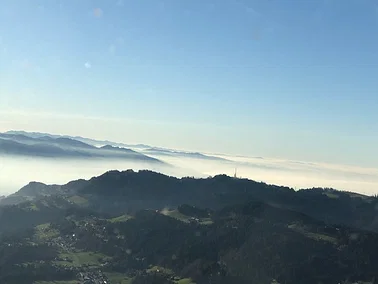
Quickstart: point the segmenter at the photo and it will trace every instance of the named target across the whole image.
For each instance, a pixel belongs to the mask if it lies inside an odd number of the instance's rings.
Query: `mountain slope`
[[[204,179],[170,177],[162,174],[149,171],[142,171],[136,172],[129,170],[124,172],[110,171],[86,181],[84,180],[75,181],[59,187],[53,186],[49,189],[43,188],[43,192],[56,192],[60,195],[75,195],[86,200],[88,206],[96,211],[106,212],[121,213],[128,210],[133,212],[144,208],[156,209],[176,207],[184,203],[200,207],[216,210],[228,206],[240,203],[250,199],[258,200],[277,207],[303,213],[328,224],[342,224],[353,227],[369,230],[378,231],[378,198],[327,189],[312,189],[295,191],[287,187],[271,185],[246,179],[237,179],[222,175]],[[23,194],[26,188],[17,194],[17,198],[23,196],[29,200],[31,196]],[[4,198],[0,204],[4,204],[8,198]]]
[[[0,133],[0,138],[9,140],[25,144],[31,145],[43,143],[49,144],[62,147],[84,148],[85,149],[94,149],[95,147],[86,143],[84,143],[80,141],[69,138],[61,137],[56,137],[56,138],[49,136],[30,137],[30,136],[23,134]]]
[[[6,228],[18,228],[18,232],[0,235],[0,282],[21,284],[44,280],[80,282],[85,276],[88,281],[97,279],[107,283],[120,283],[112,279],[123,279],[129,283],[262,283],[324,284],[345,283],[374,283],[378,277],[377,264],[378,234],[341,226],[330,226],[301,213],[272,206],[260,201],[250,201],[222,208],[216,211],[208,211],[212,221],[207,223],[193,222],[190,210],[184,215],[170,214],[165,210],[140,210],[131,215],[109,215],[78,207],[61,197],[45,197],[34,204],[28,202],[16,206],[0,208],[0,222],[5,222]],[[24,227],[32,230],[19,230]],[[202,210],[195,209],[196,214]]]
[[[60,137],[55,138],[50,136],[44,136],[40,135],[35,137],[31,137],[21,134],[11,134],[0,134],[0,155],[12,155],[38,157],[67,158],[89,158],[122,159],[154,163],[164,163],[157,159],[129,149],[123,148],[118,148],[110,146],[99,148],[70,138]]]
[[[0,138],[0,154],[11,155],[33,156],[48,157],[90,157],[90,153],[78,151],[71,149],[64,149],[49,143],[42,143],[44,142],[33,144],[25,144],[7,139]]]
[[[120,172],[112,171],[90,180],[81,190],[81,194],[91,195],[91,200],[100,208],[108,204],[100,201],[104,199],[115,201],[120,207],[127,206],[136,210],[142,208],[138,205],[149,204],[150,208],[154,208],[176,206],[182,203],[186,203],[202,207],[209,207],[214,209],[242,202],[251,199],[256,199],[275,206],[301,212],[330,224],[343,224],[354,227],[372,230],[378,230],[378,213],[376,209],[378,205],[378,199],[372,197],[355,195],[350,193],[326,189],[303,190],[295,191],[289,188],[265,184],[245,179],[236,179],[221,175],[205,179],[184,178],[180,179],[148,171],[135,172],[131,171]],[[116,204],[113,209],[117,209]]]

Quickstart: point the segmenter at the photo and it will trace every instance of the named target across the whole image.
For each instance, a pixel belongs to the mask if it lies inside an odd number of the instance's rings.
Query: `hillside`
[[[236,179],[223,175],[219,175],[212,178],[199,179],[189,178],[177,178],[150,171],[142,171],[136,172],[129,170],[127,171],[110,171],[89,180],[81,180],[60,186],[53,185],[48,189],[43,185],[41,190],[50,194],[75,194],[89,200],[89,205],[99,211],[112,211],[117,212],[126,208],[132,211],[148,208],[153,209],[159,209],[165,207],[176,207],[184,203],[206,208],[219,209],[225,206],[240,203],[250,199],[259,200],[277,207],[288,209],[303,213],[330,224],[342,224],[357,228],[378,231],[377,207],[378,199],[376,198],[352,193],[320,188],[296,190],[286,187],[271,185],[246,179]],[[30,197],[30,194],[25,194],[29,187],[36,185],[31,183],[14,195]],[[4,203],[7,198],[5,198],[0,204]]]
[[[30,199],[13,205],[0,206],[0,283],[106,283],[228,283],[355,283],[359,281],[374,283],[378,277],[376,266],[378,262],[378,235],[372,230],[378,230],[375,223],[377,202],[376,198],[327,189],[309,189],[296,192],[292,189],[223,176],[204,179],[184,178],[180,179],[149,171],[135,172],[130,170],[123,172],[111,171],[89,180],[77,180],[64,185],[48,185],[32,182],[13,195]]]
[[[44,211],[44,220],[33,224],[32,230],[18,231],[16,235],[2,234],[0,245],[0,283],[34,283],[58,281],[73,281],[63,283],[75,283],[85,278],[92,283],[106,283],[96,281],[100,280],[109,283],[317,283],[352,283],[359,281],[373,283],[378,275],[375,264],[378,260],[375,252],[378,248],[378,238],[376,234],[339,226],[328,226],[305,215],[273,207],[261,202],[250,202],[210,213],[210,222],[192,221],[192,217],[173,210],[168,212],[149,210],[143,210],[131,215],[108,216],[66,205],[58,202],[52,207],[24,208],[24,210]]]

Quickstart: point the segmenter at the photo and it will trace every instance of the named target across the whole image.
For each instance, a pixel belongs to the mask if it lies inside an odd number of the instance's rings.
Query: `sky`
[[[129,143],[143,143],[157,146],[216,153],[222,153],[342,164],[378,168],[378,2],[370,0],[183,0],[2,0],[0,10],[0,131],[21,130],[68,134]]]

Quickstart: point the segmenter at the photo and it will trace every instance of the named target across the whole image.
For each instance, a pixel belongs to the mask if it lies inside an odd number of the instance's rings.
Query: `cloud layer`
[[[75,179],[83,178],[87,179],[113,169],[124,170],[131,168],[135,170],[148,169],[179,177],[185,176],[206,177],[221,174],[233,175],[236,168],[238,176],[268,183],[289,186],[297,189],[313,187],[330,187],[342,190],[347,190],[370,195],[378,193],[378,169],[374,169],[315,163],[310,163],[286,160],[268,159],[259,157],[255,158],[228,156],[221,156],[229,161],[219,161],[173,156],[154,156],[169,163],[175,167],[160,166],[143,163],[135,163],[119,160],[110,161],[98,160],[87,161],[83,160],[73,160],[10,158],[0,157],[0,195],[14,192],[30,181],[38,181],[50,184],[63,184]]]

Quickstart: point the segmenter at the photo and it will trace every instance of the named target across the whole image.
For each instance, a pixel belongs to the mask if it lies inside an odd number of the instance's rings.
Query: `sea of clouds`
[[[86,179],[100,175],[109,170],[124,170],[131,169],[135,170],[148,169],[179,177],[187,176],[202,177],[213,176],[219,174],[225,174],[233,176],[236,168],[237,176],[273,184],[289,186],[296,189],[315,187],[330,187],[342,190],[347,190],[370,195],[378,193],[378,169],[356,167],[275,159],[256,157],[246,157],[224,156],[217,156],[228,160],[210,160],[177,156],[155,156],[170,165],[160,165],[120,160],[90,159],[91,160],[53,159],[0,156],[0,195],[7,195],[16,191],[31,181],[37,181],[49,184],[63,184],[73,180],[82,178]]]

